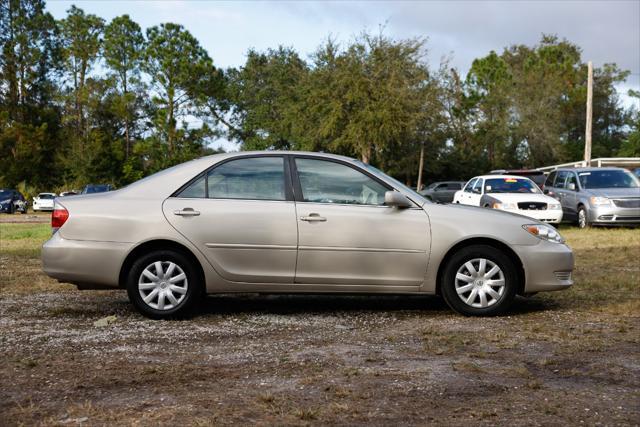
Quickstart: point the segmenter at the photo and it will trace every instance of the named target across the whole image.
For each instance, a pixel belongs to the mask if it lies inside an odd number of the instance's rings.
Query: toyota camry
[[[77,285],[78,289],[125,288],[133,305],[145,316],[158,319],[188,316],[207,293],[341,293],[432,294],[442,296],[452,309],[465,315],[496,315],[508,309],[516,296],[565,289],[572,285],[573,255],[560,234],[550,225],[513,213],[470,206],[433,204],[406,186],[369,165],[350,158],[328,154],[272,151],[217,154],[190,161],[160,172],[115,191],[56,199],[52,216],[53,236],[43,245],[42,258],[44,271],[51,277]]]

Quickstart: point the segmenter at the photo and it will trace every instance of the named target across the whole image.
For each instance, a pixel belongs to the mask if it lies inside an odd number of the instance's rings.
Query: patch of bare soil
[[[51,221],[51,213],[37,212],[39,213],[31,213],[23,214],[19,213],[13,214],[0,214],[0,223],[34,223],[32,224],[41,223],[47,223]]]
[[[130,424],[153,425],[275,424],[458,425],[637,425],[640,421],[640,395],[639,318],[636,311],[625,316],[572,309],[571,305],[548,298],[521,299],[512,315],[498,318],[466,318],[453,314],[438,297],[346,296],[217,296],[208,298],[197,317],[187,321],[149,321],[135,314],[122,291],[78,291],[66,289],[32,294],[3,293],[0,300],[0,424],[95,425]],[[106,326],[94,326],[94,321],[116,315]]]

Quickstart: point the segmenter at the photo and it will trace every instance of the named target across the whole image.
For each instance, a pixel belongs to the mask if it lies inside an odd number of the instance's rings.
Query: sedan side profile
[[[143,314],[154,319],[186,316],[206,293],[340,293],[435,294],[443,296],[450,307],[464,315],[494,315],[506,311],[516,295],[565,289],[572,285],[573,253],[555,229],[540,222],[510,213],[466,206],[433,204],[407,187],[369,165],[350,158],[328,154],[276,151],[229,153],[200,158],[163,171],[116,191],[57,199],[52,216],[53,235],[42,247],[43,271],[57,280],[76,284],[79,289],[125,288],[133,305]]]

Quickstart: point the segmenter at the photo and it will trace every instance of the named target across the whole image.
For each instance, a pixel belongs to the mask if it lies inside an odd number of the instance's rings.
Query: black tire
[[[591,227],[591,223],[588,218],[588,213],[583,205],[580,205],[578,208],[577,221],[578,227],[582,229],[586,229]],[[582,214],[583,218],[580,218]]]
[[[154,319],[178,319],[190,317],[194,314],[196,308],[203,298],[204,294],[204,285],[203,280],[199,271],[189,257],[180,252],[172,250],[158,250],[143,255],[135,261],[128,272],[126,286],[128,294],[130,300],[138,311],[145,316]],[[149,266],[157,261],[174,263],[185,273],[187,282],[186,291],[183,299],[173,308],[161,310],[152,307],[144,301],[138,288],[138,283],[143,271]]]
[[[447,303],[454,311],[467,316],[492,316],[501,314],[510,308],[515,298],[518,287],[518,274],[514,262],[500,249],[487,245],[473,245],[462,248],[449,259],[446,265],[442,276],[441,293]],[[493,304],[483,308],[471,306],[464,302],[456,291],[456,277],[458,270],[464,266],[467,261],[483,258],[490,261],[499,267],[504,278],[504,288],[500,296]],[[462,295],[470,296],[470,293]]]

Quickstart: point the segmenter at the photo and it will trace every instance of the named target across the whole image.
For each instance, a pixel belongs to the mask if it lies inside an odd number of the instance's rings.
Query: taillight
[[[52,213],[51,221],[51,225],[54,233],[61,227],[62,227],[69,217],[69,213],[68,210],[58,203],[54,201],[54,209]]]

